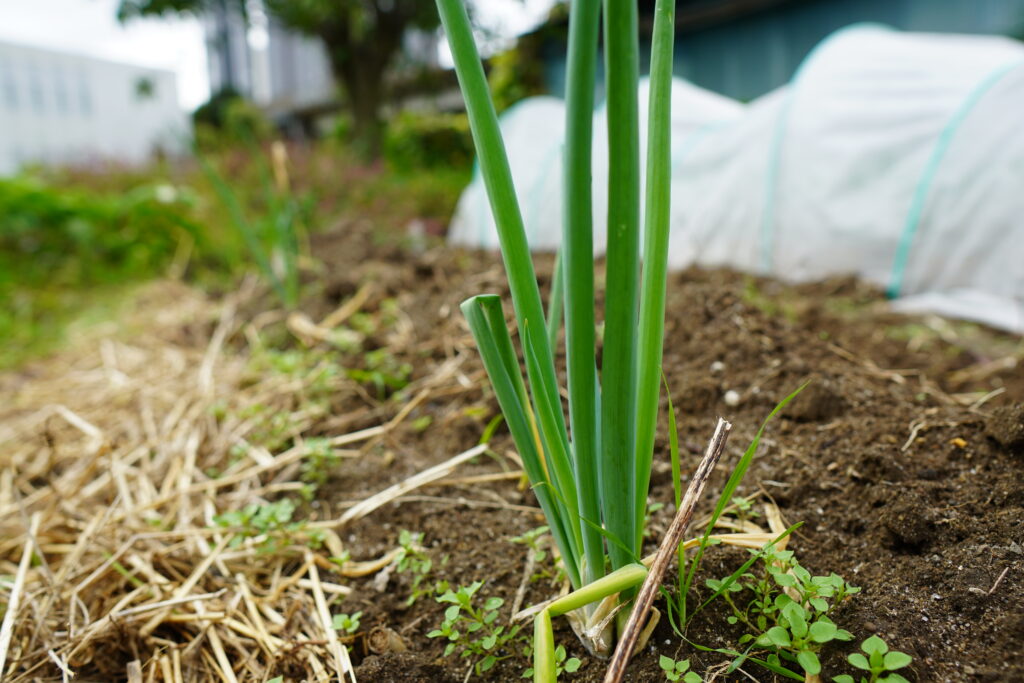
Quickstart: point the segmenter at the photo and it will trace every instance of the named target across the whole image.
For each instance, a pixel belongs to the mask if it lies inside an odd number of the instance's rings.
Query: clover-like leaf
[[[866,671],[870,671],[871,667],[866,657],[859,653],[853,653],[848,656],[848,662],[855,667]]]
[[[783,587],[791,587],[796,586],[797,580],[794,576],[784,573],[775,573],[773,578],[774,578],[777,584]]]
[[[897,673],[891,673],[886,676],[880,677],[878,680],[879,683],[910,683],[907,679],[901,675]]]
[[[765,634],[770,642],[777,647],[783,648],[791,645],[791,638],[789,632],[785,629],[779,626],[775,626],[768,630]]]
[[[880,637],[873,635],[865,640],[861,645],[861,649],[868,654],[877,654],[884,655],[889,649],[887,645]]]
[[[834,639],[838,629],[833,623],[820,620],[813,623],[809,628],[809,635],[812,640],[819,643],[825,643]]]
[[[809,650],[802,650],[797,653],[797,660],[805,672],[813,676],[820,674],[821,668],[820,661],[815,653]]]
[[[912,661],[912,657],[903,652],[895,651],[890,651],[884,655],[883,663],[886,670],[893,671],[908,666]]]
[[[789,623],[790,630],[795,638],[804,638],[807,634],[808,630],[808,626],[806,622],[806,612],[799,604],[794,602],[788,605],[783,611],[783,615]]]

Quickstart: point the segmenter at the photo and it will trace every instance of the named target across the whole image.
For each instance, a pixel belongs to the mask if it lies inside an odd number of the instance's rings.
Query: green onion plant
[[[303,253],[305,237],[304,221],[308,212],[308,203],[294,196],[288,185],[284,147],[280,146],[273,150],[278,155],[273,158],[274,165],[273,174],[258,144],[249,137],[245,137],[250,158],[258,170],[263,192],[261,212],[251,217],[245,209],[246,200],[217,169],[210,159],[197,150],[197,154],[201,167],[230,218],[230,224],[241,239],[264,279],[268,282],[282,305],[288,309],[296,308],[300,295],[300,275],[299,260]]]
[[[475,296],[461,304],[506,420],[575,590],[613,576],[629,578],[601,583],[627,592],[646,571],[638,562],[660,393],[670,189],[670,97],[675,4],[669,0],[657,1],[652,52],[643,267],[641,273],[641,228],[640,151],[637,91],[639,68],[637,4],[620,0],[606,0],[604,28],[605,64],[609,136],[608,241],[604,347],[600,369],[596,360],[591,161],[594,91],[601,8],[600,0],[575,0],[570,9],[566,119],[563,238],[555,290],[564,287],[564,299],[556,293],[545,315],[500,130],[464,4],[459,0],[436,0],[462,90],[483,177],[498,230],[526,371],[524,379],[498,296]],[[567,424],[555,372],[552,349],[561,309],[565,322],[569,420]],[[535,667],[536,680],[546,680],[544,663]],[[590,599],[573,607],[594,611]],[[537,658],[550,655],[538,643]]]

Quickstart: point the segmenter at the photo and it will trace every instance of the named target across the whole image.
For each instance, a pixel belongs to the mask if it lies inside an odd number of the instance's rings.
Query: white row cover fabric
[[[728,266],[799,282],[850,272],[887,288],[899,309],[934,312],[1024,333],[1024,44],[1000,37],[900,33],[879,26],[859,25],[836,32],[811,53],[790,84],[745,106],[677,79],[673,84],[673,179],[670,266]],[[556,98],[544,97],[524,101],[503,115],[502,127],[531,245],[536,250],[556,250],[561,240],[564,104]],[[453,244],[496,249],[498,239],[482,182],[478,174],[462,195],[448,237]],[[604,251],[607,192],[607,123],[602,107],[595,112],[594,181],[595,250]],[[641,121],[646,125],[646,83],[641,84]]]

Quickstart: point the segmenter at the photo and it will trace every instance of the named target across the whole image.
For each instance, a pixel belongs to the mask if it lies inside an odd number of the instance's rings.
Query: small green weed
[[[648,502],[648,503],[645,509],[644,522],[644,529],[643,534],[644,538],[650,538],[654,532],[650,527],[650,522],[654,514],[655,513],[664,508],[664,503],[660,502]]]
[[[559,561],[549,550],[553,543],[548,526],[540,526],[516,537],[510,538],[509,541],[513,543],[527,546],[530,550],[536,568],[530,579],[531,583],[546,580],[553,585],[559,584],[565,578],[564,569]]]
[[[412,371],[412,364],[400,362],[386,349],[377,349],[363,354],[364,368],[351,368],[347,370],[347,375],[352,379],[359,382],[373,385],[376,390],[378,399],[383,400],[392,393],[400,390],[409,384]]]
[[[659,659],[659,665],[668,681],[683,681],[683,683],[701,683],[702,680],[699,674],[689,670],[690,664],[688,659],[678,661],[662,654]]]
[[[351,615],[344,613],[334,615],[332,619],[332,626],[335,630],[340,631],[348,635],[352,635],[356,633],[360,626],[360,619],[362,615],[361,610]]]
[[[866,654],[854,653],[849,655],[848,660],[851,665],[868,673],[867,677],[861,676],[858,683],[909,683],[906,678],[899,674],[894,672],[907,666],[912,662],[912,657],[905,653],[889,649],[888,645],[878,636],[871,636],[861,643],[861,650]],[[855,677],[844,674],[833,678],[834,683],[856,683]]]
[[[490,670],[496,663],[514,655],[508,648],[517,638],[521,626],[497,625],[499,610],[504,603],[503,599],[496,597],[485,598],[482,606],[475,606],[476,596],[484,582],[477,581],[469,586],[460,586],[453,592],[446,581],[438,582],[436,590],[438,603],[451,605],[446,609],[441,627],[428,633],[428,638],[445,638],[449,641],[443,653],[446,657],[457,651],[462,658],[475,658],[474,669],[478,675]]]
[[[773,667],[784,667],[783,660],[797,663],[808,675],[818,675],[822,668],[817,654],[825,644],[832,641],[849,641],[853,634],[836,626],[829,617],[837,606],[861,589],[847,584],[839,575],[814,576],[797,562],[792,551],[779,551],[770,546],[760,553],[761,563],[758,570],[742,574],[736,581],[708,579],[706,583],[709,588],[719,592],[732,609],[733,615],[727,618],[730,624],[743,623],[749,631],[740,638],[740,645],[747,645],[747,651],[734,662],[734,668],[745,659],[753,648],[762,648],[769,651],[767,662]],[[747,599],[745,603],[737,600],[741,596]]]
[[[412,577],[411,593],[406,602],[406,606],[411,606],[422,596],[430,593],[431,589],[423,587],[424,582],[431,572],[433,567],[433,563],[430,557],[423,551],[422,544],[423,534],[401,530],[399,534],[399,541],[400,549],[395,561],[397,572],[402,573],[411,573]]]
[[[304,485],[301,494],[307,500],[311,500],[317,489],[327,482],[331,470],[340,465],[340,458],[334,451],[328,439],[319,437],[306,439],[304,443],[305,454],[300,467],[300,479]]]
[[[564,646],[558,645],[555,650],[555,671],[556,679],[564,673],[575,673],[580,667],[582,663],[578,658],[568,656]],[[522,675],[523,678],[531,678],[534,674],[534,670],[532,667],[525,670]],[[524,651],[524,656],[528,657],[532,657],[532,647],[527,647]]]
[[[741,524],[759,517],[760,515],[753,506],[753,501],[751,497],[734,496],[730,501],[734,507],[733,513],[737,520]]]
[[[250,504],[239,510],[223,513],[214,517],[213,521],[218,526],[235,530],[235,534],[229,542],[229,547],[237,547],[250,538],[255,540],[257,551],[262,554],[275,554],[288,545],[299,544],[314,548],[321,547],[323,540],[322,532],[307,529],[305,521],[292,521],[296,507],[292,499],[283,499],[275,503],[257,504]]]

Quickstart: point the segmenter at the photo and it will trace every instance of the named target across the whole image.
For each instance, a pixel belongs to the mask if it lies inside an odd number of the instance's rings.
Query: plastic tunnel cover
[[[967,96],[960,107],[953,113],[936,142],[931,155],[914,192],[906,223],[897,246],[893,261],[892,273],[887,292],[890,298],[897,298],[902,292],[905,273],[913,244],[921,222],[922,214],[936,174],[955,136],[961,129],[965,121],[983,98],[1006,76],[1024,65],[1024,59],[1011,62],[996,69],[980,82]]]
[[[791,110],[810,65],[814,64],[819,56],[835,42],[848,34],[864,31],[893,31],[892,27],[874,22],[858,22],[835,30],[815,46],[802,60],[792,79],[787,92],[785,101],[779,113],[771,140],[764,187],[764,199],[759,240],[760,266],[763,273],[771,273],[774,262],[774,250],[776,222],[776,200],[781,169],[781,154]]]

